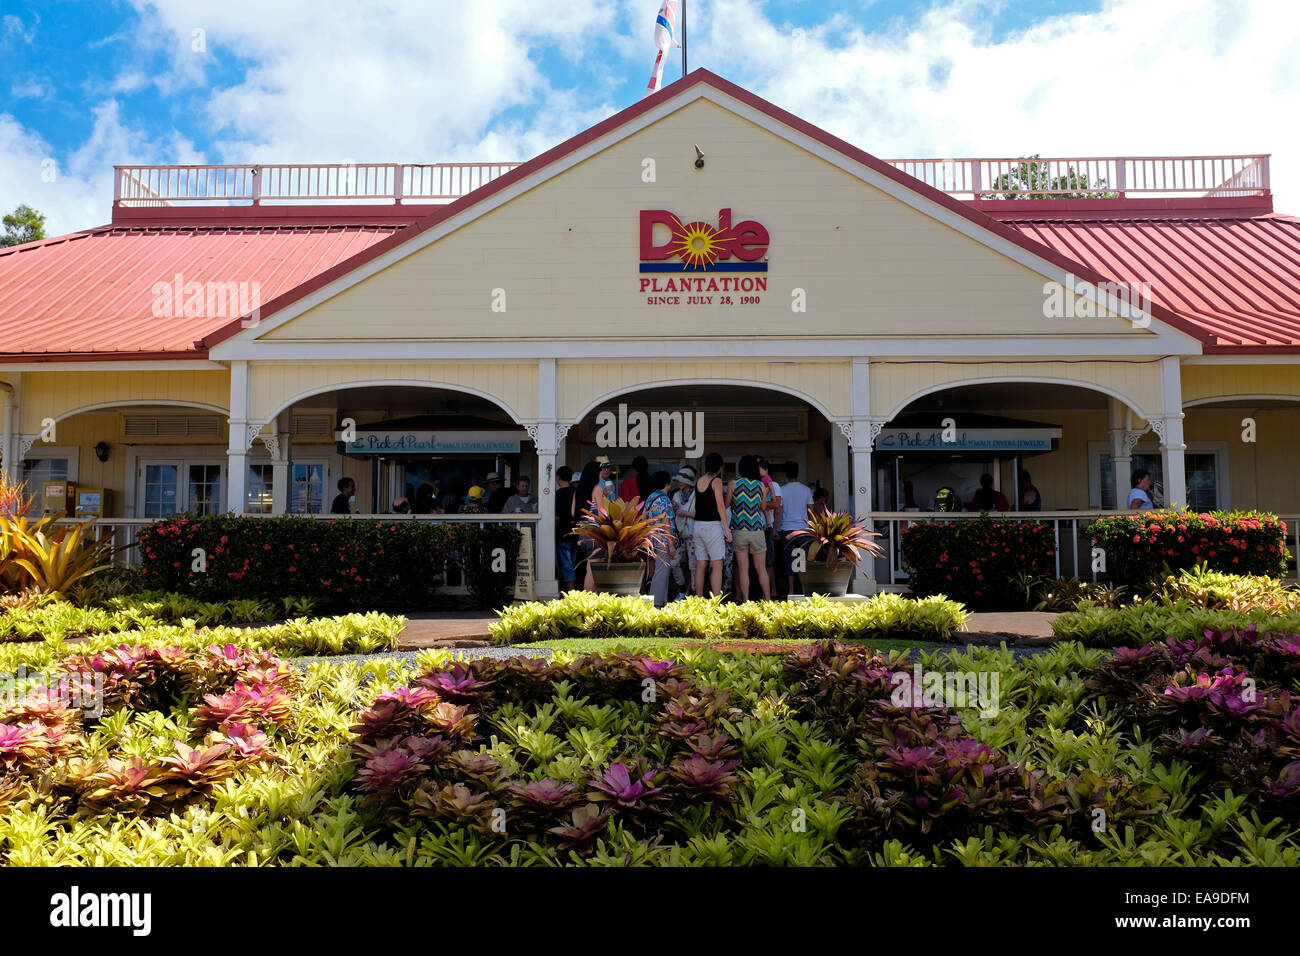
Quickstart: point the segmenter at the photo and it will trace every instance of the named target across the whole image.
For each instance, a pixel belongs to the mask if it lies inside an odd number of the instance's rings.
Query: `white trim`
[[[56,423],[78,414],[85,414],[98,411],[113,410],[124,407],[138,407],[155,406],[178,407],[211,412],[223,416],[228,416],[230,411],[221,407],[202,403],[164,399],[141,399],[137,400],[122,400],[105,402],[87,406],[63,413],[55,418]],[[119,372],[125,371],[119,368]]]
[[[1229,474],[1229,447],[1227,442],[1219,441],[1188,441],[1184,455],[1211,454],[1215,455],[1216,499],[1216,510],[1230,510],[1231,502]],[[1087,445],[1087,458],[1089,493],[1089,507],[1093,510],[1101,510],[1100,461],[1102,454],[1112,455],[1111,443],[1107,441],[1088,440]],[[1162,457],[1158,441],[1152,433],[1148,433],[1133,448],[1133,455],[1140,454],[1159,461]]]
[[[812,361],[843,360],[852,356],[922,361],[972,361],[978,358],[1010,359],[1059,357],[1077,361],[1148,357],[1152,360],[1170,355],[1169,342],[1152,337],[1020,337],[1003,335],[974,338],[946,336],[927,337],[827,338],[756,337],[749,334],[731,339],[693,339],[679,336],[663,339],[593,339],[589,338],[515,339],[492,341],[409,340],[266,343],[238,352],[239,357],[262,362],[323,364],[389,360],[401,362],[463,360],[514,362],[551,358],[559,360],[658,359],[714,357],[739,359],[758,358]]]
[[[85,371],[121,371],[125,368],[135,371],[210,370],[226,370],[228,366],[220,362],[207,360],[169,361],[139,361],[126,359],[122,361],[50,362],[22,362],[0,363],[0,371],[6,372]]]
[[[1131,408],[1138,417],[1146,419],[1148,415],[1131,399],[1112,389],[1095,383],[1061,378],[1038,376],[1018,376],[1012,375],[975,378],[929,386],[911,395],[894,408],[884,420],[888,421],[896,417],[911,403],[927,395],[951,389],[973,385],[1006,383],[1019,384],[1053,384],[1071,386],[1104,394],[1119,400]]]
[[[702,98],[764,129],[776,137],[818,157],[911,208],[1044,277],[1065,285],[1071,273],[1034,253],[836,150],[707,84],[697,84],[643,114],[628,121],[505,188],[483,198],[450,217],[278,311],[274,315],[214,346],[209,353],[214,360],[262,358],[262,337],[326,301],[513,200]],[[1139,316],[1150,320],[1145,333],[1131,337],[1163,343],[1162,354],[1201,355],[1202,343],[1189,334],[1174,329],[1138,310]],[[1084,296],[1111,312],[1115,311],[1110,295],[1094,296],[1090,284],[1081,290]],[[1107,316],[1098,321],[1125,322],[1123,317]],[[340,343],[356,357],[351,343]]]
[[[1182,404],[1184,409],[1231,401],[1281,401],[1295,403],[1300,403],[1300,395],[1245,394],[1243,395],[1230,395],[1214,396],[1187,401]]]
[[[476,388],[459,384],[428,380],[387,379],[369,380],[348,381],[315,388],[299,394],[290,399],[272,412],[269,416],[263,419],[249,419],[253,423],[261,422],[261,427],[271,423],[282,413],[298,402],[314,396],[348,389],[374,387],[411,387],[431,389],[444,389],[474,395],[489,401],[507,413],[518,424],[534,420],[522,418],[499,397]]]
[[[188,500],[188,468],[195,465],[220,467],[219,485],[223,507],[228,493],[228,465],[225,457],[192,457],[176,455],[149,455],[137,457],[136,467],[141,474],[149,464],[172,465],[178,466],[177,483],[177,513],[183,513],[189,510],[191,504]],[[136,512],[142,510],[142,495],[144,491],[143,474],[138,475],[133,471],[130,476],[135,486],[131,503],[131,511]],[[137,477],[142,480],[134,481]]]

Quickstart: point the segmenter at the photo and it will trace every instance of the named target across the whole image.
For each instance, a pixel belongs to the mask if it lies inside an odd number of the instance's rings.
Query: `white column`
[[[239,514],[244,514],[246,494],[248,451],[252,440],[261,428],[252,431],[249,421],[249,393],[248,362],[232,360],[230,374],[230,407],[227,482],[227,511]]]
[[[272,513],[278,515],[287,514],[288,506],[291,451],[291,436],[289,426],[290,415],[287,411],[277,417],[275,435],[266,441],[272,460]]]
[[[852,423],[839,425],[851,447],[852,457],[851,483],[854,517],[871,527],[872,492],[874,479],[870,453],[881,426],[871,418],[870,382],[870,358],[857,356],[852,360],[851,387]],[[877,588],[874,561],[865,561],[853,578],[853,591],[862,594],[874,594]]]
[[[559,585],[556,572],[555,532],[555,477],[556,457],[563,437],[556,423],[558,407],[558,387],[556,361],[552,358],[539,359],[538,374],[539,402],[539,423],[527,428],[536,445],[539,471],[536,476],[539,519],[534,531],[536,551],[535,591],[539,598],[547,599],[559,596]]]
[[[12,393],[5,389],[5,405],[3,421],[3,441],[0,445],[1,465],[12,481],[21,481],[22,477],[20,446],[22,435],[21,401],[22,389],[22,373],[12,373],[8,376],[12,389]]]
[[[835,427],[832,431],[832,507],[837,510],[845,510],[850,499],[850,485],[849,476],[850,454],[848,439],[841,428]]]
[[[1161,360],[1162,416],[1150,422],[1161,440],[1160,448],[1164,474],[1164,496],[1166,507],[1184,507],[1187,503],[1185,460],[1186,446],[1184,442],[1180,360],[1176,357],[1167,357]]]

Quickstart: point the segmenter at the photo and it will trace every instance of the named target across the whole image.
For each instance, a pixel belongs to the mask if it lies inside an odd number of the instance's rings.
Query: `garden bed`
[[[1282,690],[1300,677],[1300,644],[1248,632],[1107,655],[1067,643],[1021,663],[1008,650],[935,651],[894,662],[861,648],[822,643],[780,656],[679,648],[662,658],[629,652],[451,663],[445,654],[421,653],[414,668],[391,660],[311,664],[305,675],[254,649],[144,648],[77,654],[52,667],[69,684],[102,680],[105,711],[96,717],[29,699],[4,707],[0,726],[0,865],[1035,865],[1298,865],[1300,711]],[[996,676],[1001,705],[896,700],[896,668]]]

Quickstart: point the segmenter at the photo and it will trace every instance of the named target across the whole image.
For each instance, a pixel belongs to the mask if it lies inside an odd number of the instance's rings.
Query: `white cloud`
[[[1300,9],[1266,0],[1108,0],[1100,12],[1052,17],[1014,35],[993,37],[987,0],[961,0],[933,6],[912,21],[878,22],[869,6],[857,22],[842,14],[802,26],[802,51],[794,48],[794,24],[772,22],[761,0],[690,0],[690,59],[881,157],[1027,154],[1092,156],[1270,152],[1278,210],[1300,214],[1300,89]],[[180,135],[148,140],[104,100],[92,136],[61,169],[62,194],[45,202],[62,230],[82,227],[108,219],[113,162],[249,161],[485,161],[528,158],[629,104],[649,78],[654,0],[573,0],[557,17],[535,0],[477,0],[467,3],[390,0],[386,4],[321,4],[312,0],[133,0],[142,21],[114,37],[167,53],[168,71],[148,77],[131,66],[117,77],[107,94],[138,92],[147,83],[200,109],[213,138],[212,156],[202,156]],[[0,126],[0,201],[47,150],[36,135],[10,122]],[[576,89],[557,88],[538,68],[541,53],[549,48],[584,66],[584,82]],[[235,81],[213,86],[234,59],[250,65]],[[193,31],[205,30],[206,51],[193,52]],[[666,82],[677,78],[676,58],[665,71]]]
[[[692,37],[692,60],[729,77],[749,75],[753,92],[881,157],[1015,156],[1033,153],[1070,156],[1177,155],[1271,152],[1276,209],[1300,214],[1300,126],[1281,118],[1300,116],[1300,10],[1293,4],[1225,2],[1218,0],[1110,0],[1099,13],[1057,16],[1011,36],[992,40],[981,18],[987,4],[968,2],[933,7],[913,25],[875,34],[839,23],[805,31],[805,52],[794,54],[791,33],[765,20],[755,0],[712,0]],[[748,41],[740,46],[731,39],[744,29]]]
[[[45,79],[32,74],[25,74],[13,79],[10,90],[11,95],[14,100],[29,99],[48,99],[54,94],[54,87]]]

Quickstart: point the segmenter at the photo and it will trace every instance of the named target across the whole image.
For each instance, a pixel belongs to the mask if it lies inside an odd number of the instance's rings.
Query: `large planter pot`
[[[614,562],[608,563],[594,561],[591,565],[596,591],[621,595],[639,595],[645,566],[641,561],[629,562]]]
[[[799,574],[805,595],[818,594],[834,597],[841,597],[847,594],[849,582],[853,572],[853,566],[844,561],[833,572],[822,565],[812,565]]]

